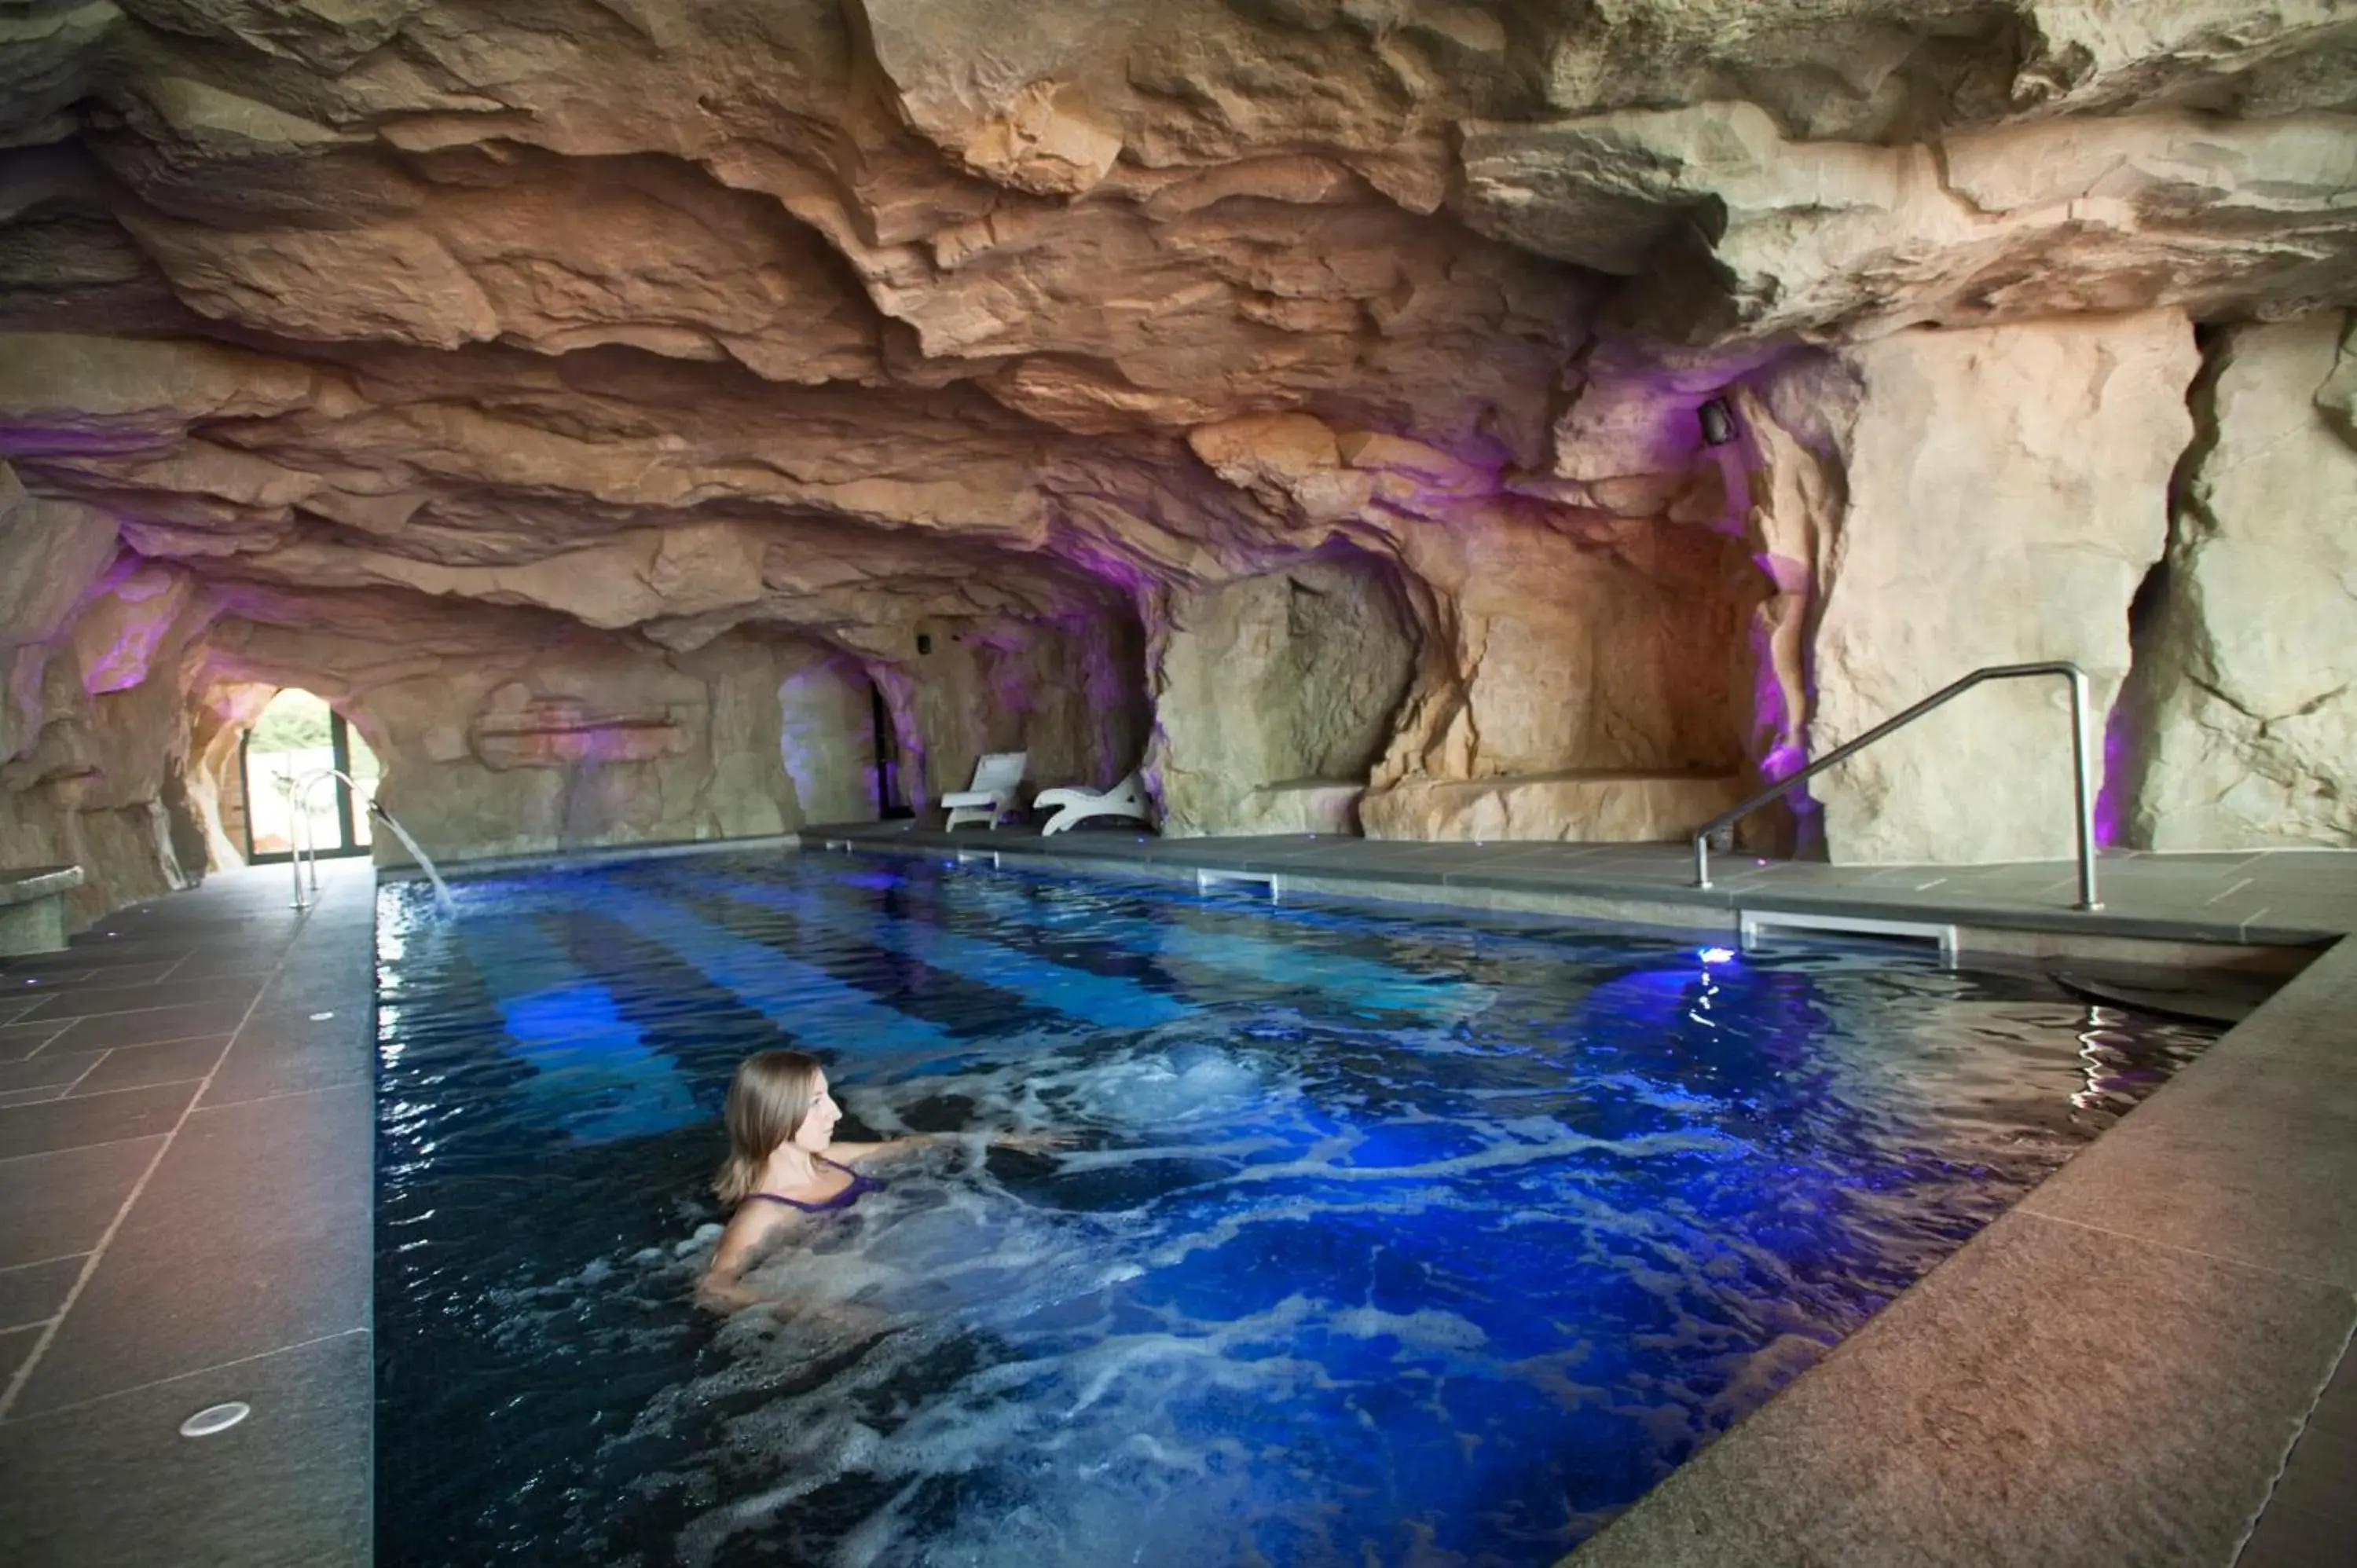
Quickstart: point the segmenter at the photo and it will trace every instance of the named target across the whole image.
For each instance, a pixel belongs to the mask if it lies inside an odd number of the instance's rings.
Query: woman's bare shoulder
[[[723,1230],[718,1248],[719,1254],[741,1258],[794,1230],[803,1215],[790,1205],[750,1197],[739,1204]]]

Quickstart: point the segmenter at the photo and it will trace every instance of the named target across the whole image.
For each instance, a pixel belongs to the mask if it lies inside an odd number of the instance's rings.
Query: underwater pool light
[[[1697,949],[1697,956],[1705,965],[1719,964],[1733,961],[1738,956],[1734,950],[1727,948],[1715,946]]]

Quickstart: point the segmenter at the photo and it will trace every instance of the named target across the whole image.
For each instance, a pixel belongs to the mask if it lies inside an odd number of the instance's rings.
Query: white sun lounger
[[[1028,759],[1028,753],[985,754],[979,760],[968,790],[947,793],[941,798],[941,804],[949,811],[944,831],[952,830],[963,822],[981,822],[992,829],[1015,810],[1017,794]]]
[[[1138,773],[1134,770],[1111,789],[1102,792],[1074,786],[1040,791],[1033,802],[1035,810],[1055,808],[1055,813],[1041,829],[1042,836],[1051,835],[1092,817],[1110,816],[1127,818],[1142,822],[1148,822],[1148,811]]]

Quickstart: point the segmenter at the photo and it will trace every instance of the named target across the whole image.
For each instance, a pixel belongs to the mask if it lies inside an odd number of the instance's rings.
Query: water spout
[[[339,779],[357,795],[361,788],[348,773],[329,768],[307,776],[291,790],[295,811],[294,823],[297,841],[291,856],[295,881],[293,908],[304,908],[317,894],[317,853],[309,841],[307,799],[312,789],[326,779]],[[420,844],[393,816],[371,798],[367,808],[371,817],[384,823],[421,866],[433,886],[439,908],[454,918],[457,910],[454,896]],[[311,863],[307,898],[303,871],[307,850]]]
[[[389,828],[423,869],[434,887],[438,905],[446,913],[455,917],[457,911],[454,897],[431,860],[411,834],[390,813],[371,802],[370,812]]]

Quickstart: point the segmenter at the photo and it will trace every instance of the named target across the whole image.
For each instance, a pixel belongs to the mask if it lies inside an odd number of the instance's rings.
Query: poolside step
[[[2163,1015],[2232,1026],[2247,1017],[2276,987],[2276,978],[2158,970],[2147,966],[2097,966],[2083,963],[2050,966],[2048,973],[2060,986],[2089,1000]]]
[[[1279,874],[1255,872],[1218,870],[1198,868],[1196,877],[1199,893],[1224,885],[1266,886],[1272,902],[1281,897],[1283,883]]]
[[[1770,930],[1829,932],[1845,935],[1932,943],[1937,949],[1943,966],[1953,967],[1959,945],[1954,924],[1896,920],[1880,918],[1835,915],[1785,910],[1744,909],[1738,911],[1739,943],[1748,951],[1761,944]]]

